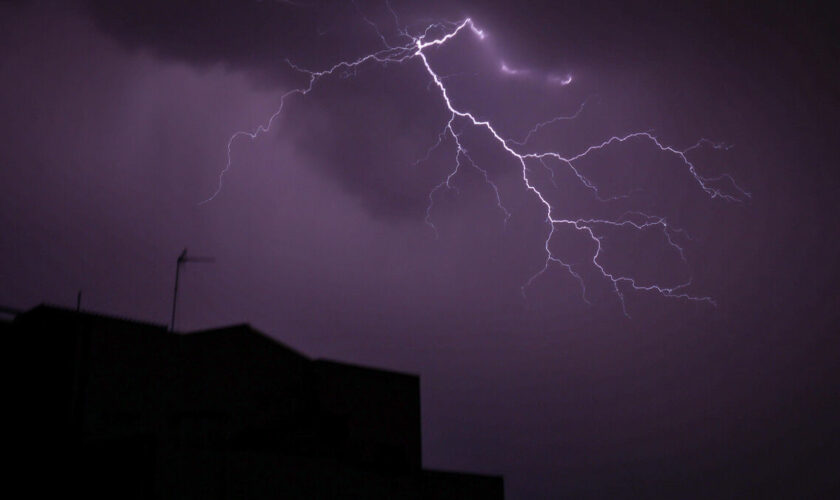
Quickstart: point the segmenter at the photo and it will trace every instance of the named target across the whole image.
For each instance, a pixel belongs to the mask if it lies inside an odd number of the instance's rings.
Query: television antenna
[[[212,257],[206,257],[188,256],[186,247],[184,249],[178,257],[176,263],[176,269],[174,286],[172,310],[171,319],[169,327],[169,331],[174,331],[175,322],[179,280],[180,268],[188,262],[201,263],[214,263],[215,259]]]

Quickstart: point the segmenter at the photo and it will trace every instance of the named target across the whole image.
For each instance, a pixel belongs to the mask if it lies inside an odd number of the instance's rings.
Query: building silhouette
[[[0,333],[4,340],[4,391],[7,397],[6,442],[18,470],[15,474],[33,496],[44,493],[102,498],[312,498],[503,499],[503,478],[422,469],[419,380],[417,376],[306,357],[244,324],[186,334],[171,333],[161,326],[42,305],[0,321]]]

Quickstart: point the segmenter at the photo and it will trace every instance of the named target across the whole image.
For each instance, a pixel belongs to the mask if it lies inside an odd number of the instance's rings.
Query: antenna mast
[[[215,262],[215,259],[211,257],[193,257],[187,255],[187,249],[185,248],[178,257],[176,263],[176,268],[171,319],[169,329],[169,330],[174,332],[178,291],[179,278],[179,274],[182,266],[188,262],[205,263],[211,263]]]

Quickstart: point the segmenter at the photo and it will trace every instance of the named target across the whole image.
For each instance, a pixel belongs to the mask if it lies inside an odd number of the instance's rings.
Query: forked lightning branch
[[[287,60],[290,66],[308,77],[306,85],[290,90],[281,96],[278,108],[261,124],[251,131],[237,131],[228,139],[226,165],[220,173],[217,190],[204,203],[213,200],[222,189],[224,177],[233,165],[232,146],[240,139],[254,139],[268,131],[281,114],[287,99],[310,94],[320,80],[333,76],[344,76],[365,65],[420,64],[425,71],[431,86],[437,89],[442,108],[449,114],[427,156],[435,149],[449,142],[453,147],[453,168],[429,193],[425,222],[437,233],[432,216],[435,201],[441,192],[452,188],[452,180],[464,167],[478,171],[494,195],[497,206],[506,223],[511,217],[497,186],[486,169],[474,161],[462,143],[461,136],[468,127],[476,129],[498,143],[502,152],[515,161],[523,188],[532,194],[544,209],[546,232],[544,243],[545,259],[541,268],[522,285],[522,293],[553,266],[560,266],[580,283],[582,298],[588,302],[586,283],[582,276],[582,267],[591,265],[613,290],[625,315],[629,316],[625,302],[626,292],[650,292],[669,298],[714,304],[713,297],[690,294],[691,279],[674,283],[645,282],[631,275],[619,273],[602,262],[605,229],[620,227],[634,231],[657,230],[663,235],[663,242],[685,262],[685,253],[677,238],[684,231],[671,225],[666,217],[637,211],[630,211],[615,219],[567,218],[557,212],[545,190],[531,180],[532,168],[538,166],[553,172],[550,162],[568,169],[581,184],[599,201],[608,202],[612,199],[602,197],[597,185],[580,171],[577,164],[593,152],[629,141],[642,141],[677,160],[699,189],[710,198],[734,202],[743,202],[751,196],[728,174],[711,177],[705,177],[688,157],[691,151],[705,145],[718,149],[723,147],[704,139],[685,149],[678,149],[663,143],[651,132],[636,132],[610,137],[571,156],[564,155],[556,151],[526,151],[526,145],[535,132],[558,121],[572,119],[582,110],[572,116],[559,116],[537,124],[520,140],[502,136],[495,125],[473,111],[459,106],[429,59],[431,52],[442,50],[455,37],[472,36],[484,41],[486,34],[469,17],[459,22],[442,22],[430,24],[415,32],[400,26],[396,13],[392,9],[398,43],[390,43],[375,23],[365,19],[375,30],[384,48],[351,60],[343,61],[323,70],[305,69]],[[561,227],[569,228],[582,234],[592,242],[592,251],[586,262],[570,263],[560,258],[551,249],[553,239]],[[510,75],[514,70],[500,61],[499,70]],[[564,86],[573,82],[570,75],[557,80]]]

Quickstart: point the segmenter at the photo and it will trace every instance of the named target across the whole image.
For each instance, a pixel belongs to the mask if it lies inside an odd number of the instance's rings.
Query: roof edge
[[[76,310],[65,307],[47,303],[41,303],[32,308],[19,312],[15,317],[26,317],[27,315],[36,314],[40,311],[49,310],[56,311],[65,314],[76,315],[80,317],[87,317],[91,318],[125,322],[152,328],[160,329],[166,331],[168,330],[164,324],[154,323],[144,320],[140,320],[132,318],[112,315],[86,310]]]
[[[231,325],[191,331],[181,334],[181,338],[187,338],[195,336],[216,334],[244,330],[268,341],[275,345],[291,352],[301,357],[311,361],[311,358],[303,353],[266,333],[255,328],[248,323],[236,323]]]
[[[339,365],[346,368],[369,371],[384,373],[391,375],[397,375],[417,379],[421,378],[419,374],[405,372],[383,368],[369,366],[324,358],[315,358],[312,362],[323,364]]]

